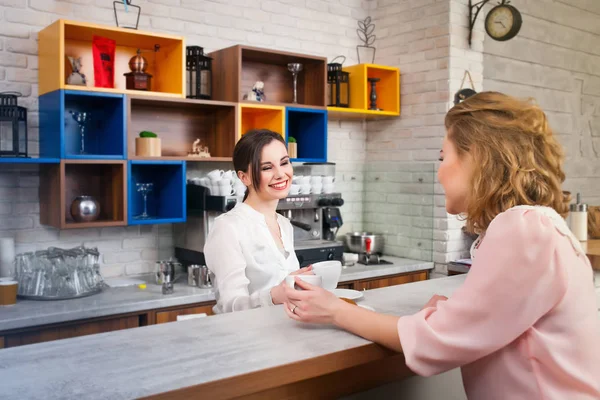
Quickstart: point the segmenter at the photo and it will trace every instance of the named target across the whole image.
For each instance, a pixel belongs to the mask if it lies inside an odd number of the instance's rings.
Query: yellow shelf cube
[[[364,118],[371,119],[386,117],[394,117],[400,115],[400,72],[398,68],[373,64],[360,64],[351,66],[344,67],[343,70],[350,73],[350,108],[328,107],[328,113],[330,117],[337,118],[356,118],[360,119]],[[371,86],[367,78],[378,78],[381,80],[376,84],[377,102],[377,107],[382,110],[369,110]]]
[[[60,89],[96,91],[100,92],[126,94],[143,94],[172,97],[185,97],[185,43],[183,37],[93,24],[59,19],[39,32],[39,89],[40,95]],[[102,88],[94,86],[94,72],[92,47],[93,35],[116,40],[114,71],[114,88]],[[128,62],[136,53],[138,49],[143,51],[143,56],[149,62],[146,72],[152,75],[151,87],[152,91],[127,90],[124,73],[130,72]],[[70,85],[66,83],[71,68],[67,56],[82,58],[82,73],[86,76],[87,86]],[[159,51],[153,51],[158,44]]]
[[[285,137],[285,107],[281,106],[242,103],[239,106],[239,111],[240,130],[238,134],[238,140],[244,134],[253,129],[268,129],[278,133]]]

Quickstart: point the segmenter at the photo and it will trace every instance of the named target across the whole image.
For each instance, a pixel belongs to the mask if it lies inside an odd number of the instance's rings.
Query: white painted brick
[[[2,52],[0,59],[0,66],[13,67],[20,67],[25,68],[27,65],[27,58],[25,55],[17,54],[13,54]]]
[[[122,248],[122,244],[121,240],[93,240],[91,241],[86,241],[82,244],[86,247],[91,248],[97,248],[100,253],[103,254],[111,252],[120,251]]]
[[[139,236],[139,226],[135,225],[134,226],[120,227],[115,227],[101,228],[101,237],[105,238],[114,237],[132,237]]]
[[[153,263],[147,262],[143,262],[127,263],[125,266],[125,275],[137,275],[150,273],[154,271],[154,267]]]
[[[69,229],[67,230],[61,230],[59,234],[60,240],[77,240],[92,239],[100,237],[100,231],[97,229]]]
[[[286,14],[288,13],[288,9],[285,5],[278,1],[261,1],[260,4],[261,9],[268,12],[278,14]]]
[[[111,265],[103,264],[100,270],[103,277],[103,278],[107,278],[123,276],[125,273],[125,268],[123,264],[115,264]]]
[[[25,39],[30,37],[30,29],[28,26],[20,25],[20,24],[3,21],[0,25],[0,36],[10,37],[21,38]]]
[[[0,231],[22,229],[33,228],[33,219],[30,217],[0,217]]]
[[[166,31],[181,32],[184,28],[185,25],[177,22],[172,19],[155,17],[150,18],[151,24],[151,28],[162,31]]]
[[[141,256],[141,252],[139,251],[132,251],[110,252],[106,252],[103,256],[104,263],[110,264],[119,263],[129,263],[139,261]]]
[[[63,2],[59,2],[52,0],[29,0],[29,7],[34,10],[47,12],[55,14],[68,15],[72,12],[72,5],[68,3]],[[146,11],[146,7],[144,7],[144,12]]]
[[[38,83],[38,74],[36,70],[32,70],[19,68],[7,68],[7,80],[15,82],[21,82]]]
[[[52,22],[53,18],[49,15],[43,12],[21,10],[19,9],[6,9],[4,13],[4,17],[6,21],[21,24],[39,26],[43,27],[48,25]]]
[[[156,247],[156,236],[153,235],[148,237],[133,238],[129,238],[123,239],[122,246],[123,249],[131,249],[148,248],[152,248]]]
[[[14,8],[26,8],[27,2],[27,0],[0,0],[0,6],[2,6]]]

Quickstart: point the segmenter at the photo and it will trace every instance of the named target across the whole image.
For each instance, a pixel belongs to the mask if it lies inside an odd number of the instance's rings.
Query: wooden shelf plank
[[[105,221],[99,220],[91,222],[80,222],[82,223],[74,222],[65,222],[63,229],[74,229],[91,228],[108,227],[123,226],[127,225],[125,220],[121,221],[103,220]]]
[[[323,106],[317,106],[309,105],[294,103],[272,102],[267,101],[265,102],[259,102],[247,100],[243,100],[238,103],[244,105],[248,105],[252,106],[256,105],[261,106],[259,105],[278,107],[283,107],[304,108],[310,110],[327,110],[327,107]]]
[[[0,157],[0,164],[56,164],[60,163],[60,158],[37,158],[33,157],[29,158],[19,157]]]
[[[178,156],[172,156],[150,157],[142,157],[134,156],[129,158],[131,160],[135,163],[138,161],[150,161],[154,162],[169,161],[175,161],[198,162],[231,162],[233,157],[218,157],[202,158],[198,157]]]
[[[103,88],[90,86],[85,86],[69,85],[67,84],[62,86],[65,90],[78,91],[98,92],[116,94],[122,94],[140,96],[164,97],[169,98],[176,98],[183,99],[183,94],[151,91],[130,90],[126,89],[107,88]]]
[[[398,117],[400,114],[395,112],[387,111],[378,111],[362,109],[347,108],[335,107],[328,107],[328,119],[365,119],[369,120],[374,119],[378,119],[394,117]]]

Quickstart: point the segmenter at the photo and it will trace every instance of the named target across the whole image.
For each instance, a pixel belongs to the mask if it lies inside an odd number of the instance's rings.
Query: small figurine
[[[207,158],[211,157],[208,146],[204,146],[200,145],[201,141],[200,139],[197,139],[193,142],[192,147],[192,152],[187,154],[190,157],[194,157]]]
[[[71,74],[67,78],[67,84],[76,85],[87,86],[85,75],[80,72],[82,64],[80,57],[76,58],[74,57],[68,56],[72,69]]]
[[[263,102],[265,101],[264,88],[264,83],[261,81],[257,81],[254,85],[251,91],[246,95],[246,99],[252,101]]]

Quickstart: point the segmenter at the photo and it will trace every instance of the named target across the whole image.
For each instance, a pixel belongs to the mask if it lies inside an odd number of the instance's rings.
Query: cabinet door
[[[340,289],[354,289],[354,282],[345,282],[347,283],[342,283],[337,285],[337,288]]]
[[[364,289],[368,290],[373,289],[380,288],[402,284],[419,281],[427,279],[427,272],[419,272],[421,273],[416,273],[404,275],[399,275],[376,279],[358,281],[355,289],[360,291]]]
[[[5,346],[5,340],[3,336],[0,336],[0,349],[4,348]]]
[[[88,335],[125,329],[133,328],[139,326],[139,316],[135,315],[134,316],[122,317],[98,321],[78,323],[68,325],[37,329],[20,333],[8,334],[4,336],[5,348],[56,340]]]
[[[191,307],[178,309],[167,311],[161,311],[156,313],[156,324],[158,324],[177,321],[177,316],[181,315],[185,315],[205,313],[210,316],[214,314],[212,310],[213,305],[205,305],[207,306]]]

